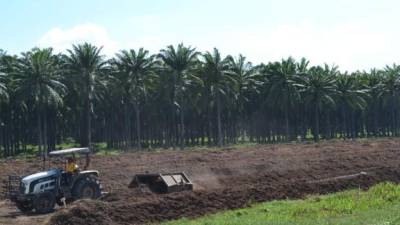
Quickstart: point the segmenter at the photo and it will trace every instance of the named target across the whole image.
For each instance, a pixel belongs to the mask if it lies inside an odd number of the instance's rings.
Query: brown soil
[[[231,149],[211,151],[174,151],[129,153],[116,156],[98,156],[93,158],[91,167],[100,170],[104,189],[110,193],[100,201],[79,201],[48,216],[31,216],[28,223],[24,223],[22,215],[8,216],[16,211],[0,205],[0,224],[39,224],[43,221],[50,225],[111,224],[119,225],[132,224],[140,224],[175,219],[182,217],[195,217],[223,210],[244,207],[252,203],[276,199],[301,198],[308,194],[333,192],[350,188],[367,188],[376,183],[384,181],[400,182],[400,172],[398,168],[400,139],[372,139],[356,141],[335,141],[307,144],[287,144],[258,146],[239,150]],[[148,172],[174,172],[185,171],[195,184],[195,191],[157,195],[126,188],[133,174]],[[40,169],[40,163],[13,160],[0,163],[0,177],[10,173],[27,173]],[[367,174],[360,174],[363,170]]]

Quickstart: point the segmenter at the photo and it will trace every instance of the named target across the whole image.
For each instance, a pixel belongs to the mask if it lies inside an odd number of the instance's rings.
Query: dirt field
[[[131,153],[114,156],[98,156],[93,158],[91,168],[100,170],[104,190],[111,193],[101,201],[80,201],[73,204],[66,209],[59,209],[53,214],[41,216],[33,215],[22,215],[6,201],[0,201],[0,224],[56,224],[61,225],[100,224],[113,224],[120,225],[149,223],[186,217],[194,217],[227,209],[243,207],[255,202],[277,199],[300,198],[308,194],[333,192],[349,188],[366,188],[378,182],[387,181],[400,182],[400,139],[374,139],[354,141],[334,141],[305,144],[287,144],[259,146],[243,149],[227,149],[215,151],[175,151]],[[150,194],[126,188],[134,173],[153,172],[173,172],[181,171],[186,172],[195,184],[195,191],[160,195]],[[29,172],[35,172],[40,169],[40,163],[33,161],[17,161],[13,160],[0,163],[0,177],[4,178],[9,174],[25,174]]]

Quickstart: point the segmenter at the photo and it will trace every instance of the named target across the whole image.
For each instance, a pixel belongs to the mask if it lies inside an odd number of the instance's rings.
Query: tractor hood
[[[36,173],[29,175],[23,178],[22,181],[23,183],[28,184],[35,180],[36,180],[47,177],[52,176],[57,174],[57,170],[56,169],[52,169],[47,171]]]

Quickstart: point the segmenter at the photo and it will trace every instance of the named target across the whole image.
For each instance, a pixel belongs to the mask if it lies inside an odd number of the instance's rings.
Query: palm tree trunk
[[[86,137],[87,135],[86,140],[86,146],[91,147],[91,124],[90,107],[90,102],[88,101],[85,112],[86,112],[86,116],[85,114],[86,120]]]
[[[330,112],[328,109],[327,116],[326,120],[327,122],[326,133],[325,137],[326,135],[326,139],[332,139],[331,120]]]
[[[42,120],[40,112],[40,107],[38,106],[36,110],[37,114],[38,130],[38,147],[39,153],[43,159],[43,170],[45,167],[44,155],[43,148],[43,139],[42,124]]]
[[[183,101],[183,97],[181,94],[180,101],[181,99],[180,104],[180,125],[181,123],[180,129],[181,127],[180,132],[180,148],[183,149],[184,149],[185,145],[184,140],[185,133],[184,118],[184,112]]]
[[[346,138],[347,136],[347,123],[346,116],[345,107],[343,104],[342,109],[343,125],[343,129],[342,127],[343,131],[342,129],[343,135],[342,134],[343,138]]]
[[[124,148],[125,152],[130,146],[130,134],[129,129],[130,125],[129,114],[128,104],[127,99],[125,99],[124,104],[124,114],[125,122],[124,127],[125,129],[124,134],[125,132],[124,138],[125,136],[124,144]]]
[[[289,108],[287,108],[285,112],[285,121],[286,127],[285,125],[286,131],[286,141],[289,141],[290,139],[290,134],[289,119]]]
[[[84,110],[83,121],[84,125],[83,125],[81,145],[83,147],[91,147],[91,115],[90,117],[91,106],[89,94],[86,97],[84,104]]]
[[[137,104],[135,104],[136,123],[137,140],[137,146],[140,151],[141,148],[141,136],[140,119],[140,112],[139,105]]]
[[[286,95],[286,102],[283,104],[286,104],[285,115],[285,120],[286,136],[286,141],[290,141],[290,131],[289,118],[290,102],[289,97],[290,96]]]
[[[222,142],[222,134],[221,117],[221,107],[220,96],[218,92],[217,94],[217,118],[218,122],[217,120],[218,126],[218,146],[221,147],[223,143]]]
[[[172,123],[170,129],[170,142],[174,150],[176,148],[176,144],[177,144],[176,140],[177,132],[177,124],[175,112],[175,107],[174,103],[172,103],[171,110],[171,121]],[[174,102],[174,101],[175,100],[171,101]]]
[[[207,138],[208,138],[207,142],[210,147],[212,144],[212,122],[211,111],[210,107],[208,107],[207,112],[208,129],[207,136],[208,134]]]
[[[379,134],[378,129],[378,119],[377,117],[378,113],[376,109],[374,109],[373,112],[373,125],[374,123],[373,132],[373,133],[376,138]]]
[[[44,107],[44,111],[43,126],[43,156],[43,160],[45,161],[47,157],[47,154],[49,150],[47,128],[47,116],[48,118],[46,107]]]
[[[318,104],[315,104],[315,128],[314,135],[314,139],[317,143],[319,140],[319,108]]]
[[[82,147],[87,147],[91,148],[91,103],[92,87],[92,82],[91,77],[89,73],[85,73],[86,78],[85,91],[83,92],[85,96],[84,97],[84,107],[83,124],[84,122],[83,129],[83,133],[81,134],[82,138],[81,143],[80,143]]]
[[[395,104],[394,100],[392,100],[391,109],[391,136],[395,136],[395,107],[394,103]],[[394,99],[394,97],[391,98]]]

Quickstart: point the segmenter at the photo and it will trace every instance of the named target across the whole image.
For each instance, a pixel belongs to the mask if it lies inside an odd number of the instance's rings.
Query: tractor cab
[[[76,181],[83,175],[84,176],[91,174],[98,177],[99,172],[96,170],[87,170],[90,164],[90,152],[89,148],[70,148],[72,149],[67,149],[50,152],[49,155],[52,158],[57,158],[58,162],[62,161],[63,166],[59,169],[61,173],[61,179],[60,184],[67,186],[73,186]],[[77,166],[72,171],[68,168],[70,163]],[[50,167],[50,159],[49,162],[49,169]]]
[[[82,170],[78,169],[71,172],[65,170],[67,168],[52,168],[50,159],[48,166],[50,169],[44,171],[21,177],[17,176],[9,176],[9,178],[5,183],[3,193],[6,197],[16,204],[17,208],[24,212],[35,210],[38,213],[44,213],[51,212],[54,208],[56,203],[59,205],[64,205],[68,202],[71,202],[78,199],[87,198],[95,199],[101,196],[101,186],[98,179],[99,172],[95,170],[87,170],[90,163],[90,152],[89,148],[73,148],[50,152],[49,157],[60,159],[67,157],[76,158],[78,154],[80,159],[84,158],[85,164]]]

